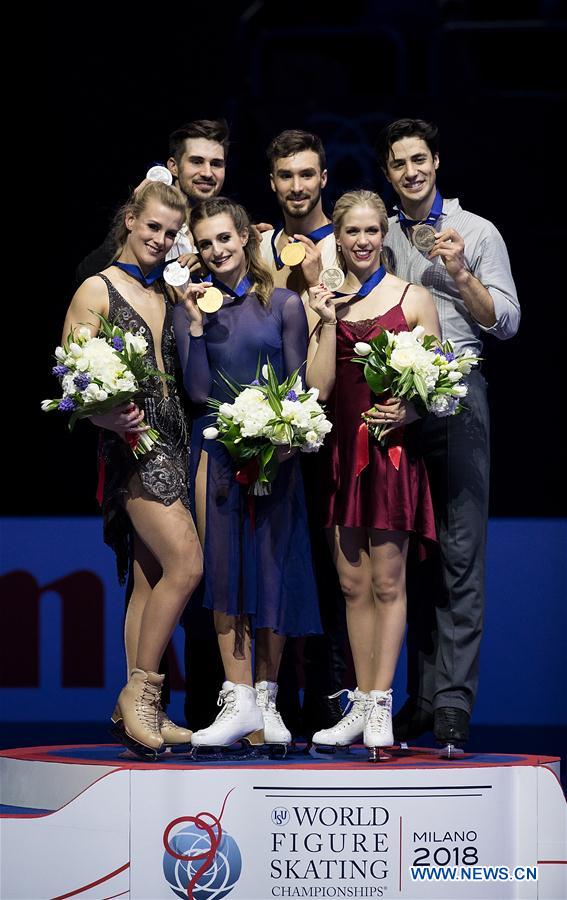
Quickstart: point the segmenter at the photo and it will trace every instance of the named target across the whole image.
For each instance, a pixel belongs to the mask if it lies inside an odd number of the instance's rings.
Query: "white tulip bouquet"
[[[384,330],[369,343],[357,342],[354,348],[357,355],[352,361],[364,366],[364,376],[373,393],[379,395],[387,392],[392,396],[416,401],[424,412],[431,412],[437,416],[450,416],[458,413],[464,408],[460,401],[467,395],[468,387],[461,381],[481,359],[467,349],[460,355],[455,354],[449,340],[443,343],[433,335],[426,335],[423,326],[416,326],[412,331],[395,333]],[[385,426],[370,427],[375,438],[380,442]]]
[[[98,336],[93,337],[90,328],[83,326],[73,331],[63,346],[56,347],[55,356],[57,363],[51,371],[60,379],[63,397],[44,400],[41,405],[43,411],[57,410],[70,413],[69,430],[73,429],[77,420],[88,416],[103,414],[133,398],[140,390],[141,385],[148,377],[157,376],[170,380],[171,377],[150,366],[145,360],[148,344],[143,336],[126,331],[110,322],[105,316],[97,314],[101,324]],[[151,450],[159,437],[158,432],[154,429],[139,433],[126,433],[126,440],[137,458]]]
[[[209,398],[208,402],[217,412],[215,425],[205,428],[203,432],[204,439],[218,439],[227,449],[240,468],[236,478],[244,485],[248,485],[252,494],[259,495],[269,494],[278,469],[277,447],[297,448],[302,452],[317,452],[332,426],[318,401],[318,389],[312,388],[306,392],[297,369],[280,385],[269,361],[256,374],[255,380],[250,385],[238,385],[222,375],[223,381],[235,398],[231,403]]]

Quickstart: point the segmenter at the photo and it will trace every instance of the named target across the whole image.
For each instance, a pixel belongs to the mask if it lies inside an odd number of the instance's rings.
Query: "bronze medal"
[[[412,234],[412,239],[415,247],[422,252],[430,252],[433,248],[435,244],[436,233],[434,228],[431,225],[421,224],[415,227]]]

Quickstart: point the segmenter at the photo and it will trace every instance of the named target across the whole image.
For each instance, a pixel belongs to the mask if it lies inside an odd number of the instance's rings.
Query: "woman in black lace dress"
[[[153,757],[167,745],[188,743],[192,732],[176,727],[165,715],[159,698],[164,676],[157,673],[163,653],[184,608],[202,575],[202,553],[189,508],[187,493],[187,428],[175,382],[155,376],[145,382],[139,399],[102,416],[90,417],[102,430],[101,442],[105,476],[103,506],[106,540],[117,552],[119,574],[123,577],[127,568],[128,552],[132,552],[134,584],[125,621],[125,639],[129,681],[120,694],[112,718],[114,734],[142,756]],[[75,326],[87,324],[94,334],[98,333],[98,312],[132,333],[141,333],[148,343],[147,358],[150,364],[169,375],[174,375],[176,352],[172,324],[173,305],[161,277],[164,259],[185,219],[186,201],[174,187],[151,181],[136,193],[117,216],[115,231],[118,249],[115,261],[101,273],[85,280],[73,297],[64,325],[64,341]],[[150,452],[136,459],[125,439],[126,432],[139,433],[151,425],[160,433],[160,440]]]

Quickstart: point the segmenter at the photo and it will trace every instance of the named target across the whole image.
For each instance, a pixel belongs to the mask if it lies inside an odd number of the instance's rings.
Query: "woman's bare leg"
[[[375,605],[372,590],[372,575],[368,547],[368,538],[366,528],[345,528],[338,526],[328,532],[328,537],[346,605],[346,613],[347,627],[358,687],[362,692],[368,692],[374,688],[375,674],[375,641],[376,619]]]
[[[252,645],[250,629],[247,622],[244,628],[242,655],[236,652],[236,622],[235,618],[219,611],[214,611],[214,620],[226,680],[236,683],[253,686],[252,671]]]
[[[207,492],[208,464],[208,455],[205,451],[201,451],[195,479],[195,500],[196,526],[200,542],[203,550],[205,546],[206,528]]]
[[[407,533],[337,527],[330,535],[331,547],[345,599],[348,632],[359,689],[365,692],[372,690],[387,690],[391,687],[405,631],[406,617],[406,569],[408,538]]]
[[[375,626],[373,638],[374,650],[374,680],[372,686],[373,690],[387,691],[391,688],[405,632],[406,622],[406,568],[408,544],[408,534],[403,532],[388,532],[372,529],[370,533],[370,561],[372,576],[372,589],[375,605]]]
[[[263,681],[268,681],[277,682],[278,674],[286,639],[285,635],[276,634],[273,630],[265,628],[257,630],[255,645],[255,678],[256,682]]]
[[[126,501],[125,507],[136,533],[161,569],[162,573],[146,600],[140,624],[136,667],[146,671],[157,671],[163,653],[185,606],[189,598],[202,577],[202,552],[193,521],[189,513],[179,500],[168,507],[150,498],[140,487]]]
[[[162,574],[161,568],[151,553],[135,532],[134,534],[133,588],[126,612],[124,631],[128,678],[133,668],[137,667],[137,660],[140,631],[145,606]]]

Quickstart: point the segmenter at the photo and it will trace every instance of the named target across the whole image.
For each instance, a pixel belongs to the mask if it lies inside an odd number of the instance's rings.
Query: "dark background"
[[[376,165],[372,147],[377,133],[386,122],[404,116],[431,118],[441,127],[439,185],[444,197],[458,196],[464,207],[494,221],[506,240],[523,312],[520,334],[509,343],[487,338],[485,352],[493,425],[492,516],[562,516],[559,430],[564,391],[559,365],[562,359],[565,229],[561,212],[565,187],[565,139],[559,139],[565,116],[565,14],[561,2],[446,2],[427,0],[346,4],[333,13],[328,3],[236,2],[154,8],[138,21],[121,19],[118,7],[104,24],[52,13],[48,25],[51,35],[35,63],[34,114],[45,116],[44,141],[26,140],[31,158],[32,184],[40,196],[29,245],[34,247],[33,271],[44,273],[35,284],[36,301],[18,306],[19,318],[33,315],[34,387],[17,404],[30,431],[10,471],[6,513],[13,515],[96,515],[96,435],[88,423],[80,423],[71,437],[62,416],[39,412],[40,399],[57,395],[58,382],[50,374],[51,358],[72,293],[75,266],[105,235],[114,210],[143,177],[150,162],[166,159],[168,132],[193,118],[226,116],[232,140],[224,192],[244,203],[256,221],[278,221],[278,212],[268,185],[265,146],[280,130],[297,126],[320,133],[328,153],[329,183],[324,200],[327,213],[343,190],[362,187],[379,190],[390,208],[394,198]],[[33,479],[18,473],[18,463],[30,457],[34,456]],[[45,152],[53,159],[46,172]]]

